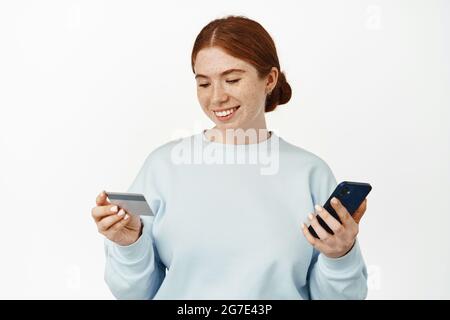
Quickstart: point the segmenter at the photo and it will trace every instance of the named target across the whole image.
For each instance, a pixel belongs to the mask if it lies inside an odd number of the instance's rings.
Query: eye
[[[233,80],[228,80],[225,82],[233,84],[238,82],[242,79],[235,79]],[[208,83],[206,84],[200,84],[199,87],[205,88],[209,86],[210,84]]]

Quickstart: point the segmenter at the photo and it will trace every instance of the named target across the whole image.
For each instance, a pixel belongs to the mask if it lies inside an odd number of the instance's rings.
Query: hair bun
[[[284,72],[279,72],[279,76],[275,87],[270,95],[266,98],[265,112],[270,112],[274,110],[278,105],[286,104],[290,100],[292,93],[291,87],[287,81]]]

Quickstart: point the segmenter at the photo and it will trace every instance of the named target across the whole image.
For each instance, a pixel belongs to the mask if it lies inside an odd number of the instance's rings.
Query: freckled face
[[[216,47],[201,49],[196,56],[194,68],[196,76],[197,88],[197,96],[203,110],[210,119],[216,124],[216,128],[223,129],[238,129],[259,128],[263,125],[265,128],[264,107],[266,96],[266,79],[258,79],[257,71],[251,64],[230,55],[221,49]],[[213,111],[223,111],[218,114]]]

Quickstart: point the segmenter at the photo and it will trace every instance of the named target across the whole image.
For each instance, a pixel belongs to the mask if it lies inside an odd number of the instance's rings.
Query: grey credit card
[[[138,215],[151,216],[155,216],[148,204],[143,194],[130,193],[112,192],[105,192],[110,202],[124,209],[126,212]]]

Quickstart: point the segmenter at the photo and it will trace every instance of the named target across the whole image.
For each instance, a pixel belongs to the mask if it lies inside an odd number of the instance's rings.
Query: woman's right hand
[[[105,237],[121,246],[127,246],[132,244],[138,240],[142,232],[142,223],[139,216],[131,213],[127,213],[124,209],[119,209],[116,205],[112,205],[107,199],[106,195],[103,191],[96,199],[96,206],[92,210],[92,216],[97,226],[99,233],[103,234]]]

